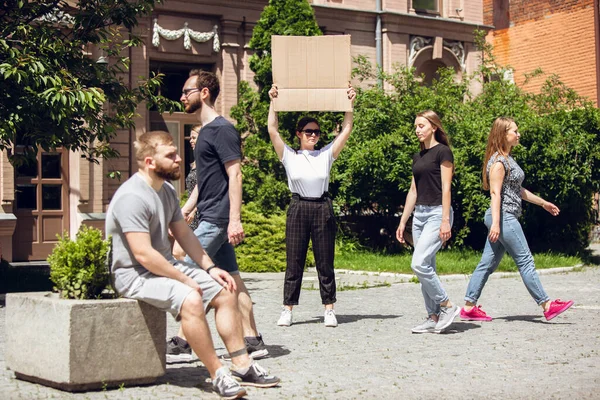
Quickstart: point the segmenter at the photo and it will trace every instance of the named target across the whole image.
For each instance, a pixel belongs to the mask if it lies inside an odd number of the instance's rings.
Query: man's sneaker
[[[279,378],[275,376],[269,375],[267,371],[260,366],[256,362],[252,362],[252,364],[248,367],[246,372],[242,374],[239,370],[235,370],[231,371],[233,377],[240,381],[241,386],[252,386],[262,388],[267,388],[275,386],[279,384],[280,380]]]
[[[245,389],[241,387],[237,380],[233,377],[230,371],[227,367],[223,366],[216,371],[215,378],[212,382],[213,388],[222,398],[229,399],[235,399],[240,398],[246,395],[247,393]]]
[[[335,312],[333,309],[326,309],[324,313],[324,323],[325,327],[337,327],[338,324]]]
[[[423,323],[411,329],[412,333],[434,333],[435,331],[436,325],[437,323],[431,318],[427,318]]]
[[[460,308],[454,304],[452,307],[440,307],[440,312],[438,321],[436,325],[435,330],[437,333],[441,333],[445,331],[453,322],[456,317],[460,312]]]
[[[559,298],[550,303],[548,310],[543,313],[545,317],[548,321],[559,315],[571,307],[575,303],[572,301],[563,302]]]
[[[183,339],[177,336],[173,336],[167,343],[167,349],[166,360],[168,363],[188,361],[192,361],[193,359],[192,350],[188,343]]]
[[[283,307],[280,317],[277,323],[278,326],[291,326],[292,322],[292,310],[289,309],[285,307]]]
[[[481,306],[474,306],[470,311],[466,311],[463,307],[460,312],[460,317],[462,320],[479,321],[492,321],[492,317],[488,316],[485,311],[481,310]]]
[[[265,345],[261,335],[254,337],[245,337],[244,339],[247,351],[250,357],[255,360],[267,357],[269,353]]]

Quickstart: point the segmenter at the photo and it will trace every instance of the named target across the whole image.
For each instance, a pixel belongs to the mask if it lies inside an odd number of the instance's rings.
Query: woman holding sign
[[[272,101],[278,96],[278,89],[274,84],[269,93],[271,100],[268,118],[268,131],[275,150],[287,173],[289,187],[292,194],[292,199],[287,212],[286,229],[286,257],[287,261],[284,288],[283,310],[278,321],[278,326],[290,326],[292,322],[292,309],[299,301],[303,273],[310,239],[312,238],[313,249],[319,281],[321,300],[325,307],[324,320],[325,327],[337,327],[337,319],[333,308],[336,301],[336,286],[334,272],[334,247],[337,228],[331,200],[327,192],[329,183],[330,171],[334,160],[339,156],[351,133],[353,122],[353,112],[345,112],[341,133],[330,143],[318,151],[314,149],[322,133],[316,118],[302,117],[297,123],[296,132],[300,145],[298,150],[294,150],[285,143],[278,132],[278,118]],[[349,85],[348,98],[353,104],[356,95],[355,90]]]

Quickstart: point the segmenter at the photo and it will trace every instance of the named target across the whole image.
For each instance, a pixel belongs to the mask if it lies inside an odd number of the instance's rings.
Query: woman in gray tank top
[[[515,262],[527,289],[532,297],[542,308],[546,319],[550,320],[568,309],[574,301],[563,302],[559,299],[552,301],[544,290],[535,267],[534,262],[521,226],[518,220],[522,210],[522,200],[541,206],[553,216],[557,216],[560,211],[558,207],[525,189],[521,186],[525,176],[523,171],[510,154],[512,149],[519,144],[520,135],[516,124],[511,118],[501,117],[495,120],[489,135],[483,167],[483,188],[490,191],[491,207],[486,211],[484,221],[489,231],[482,257],[470,280],[465,298],[466,303],[460,314],[461,320],[492,321],[491,317],[486,314],[477,303],[487,279],[497,268],[504,254],[508,252]]]

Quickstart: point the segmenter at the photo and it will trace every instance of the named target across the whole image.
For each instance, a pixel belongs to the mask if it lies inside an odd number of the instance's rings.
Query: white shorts
[[[156,275],[144,268],[139,266],[130,268],[119,268],[113,274],[114,286],[116,291],[124,297],[146,302],[164,311],[171,313],[176,320],[180,319],[180,310],[186,298],[194,289],[187,285],[173,279]],[[212,299],[224,288],[219,284],[213,278],[197,265],[183,262],[178,262],[173,266],[197,282],[201,289],[205,313],[207,310]]]

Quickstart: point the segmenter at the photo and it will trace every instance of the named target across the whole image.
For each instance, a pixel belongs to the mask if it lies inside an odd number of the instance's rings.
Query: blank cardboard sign
[[[272,60],[273,80],[278,88],[278,97],[274,99],[274,105],[275,111],[352,111],[352,103],[348,98],[347,91],[351,76],[350,35],[332,35],[330,36],[272,36]]]

